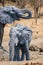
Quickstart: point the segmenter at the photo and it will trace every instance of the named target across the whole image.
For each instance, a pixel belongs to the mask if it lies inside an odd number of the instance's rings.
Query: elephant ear
[[[32,16],[32,12],[26,9],[22,9],[23,14],[22,18],[27,19],[31,18]]]

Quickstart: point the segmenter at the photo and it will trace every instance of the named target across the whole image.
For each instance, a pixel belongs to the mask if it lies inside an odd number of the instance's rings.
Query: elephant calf
[[[12,61],[16,61],[17,60],[19,61],[22,60],[20,61],[24,60],[24,55],[26,55],[26,60],[29,60],[29,50],[28,52],[29,48],[29,45],[32,38],[32,32],[29,28],[24,26],[20,24],[15,25],[17,26],[11,28],[10,32],[10,36],[9,49],[9,53],[10,51],[9,55],[10,59],[8,60]],[[20,59],[19,52],[20,48],[22,52],[21,57]]]

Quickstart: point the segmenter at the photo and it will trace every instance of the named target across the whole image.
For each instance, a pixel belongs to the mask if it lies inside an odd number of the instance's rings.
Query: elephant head
[[[20,9],[14,6],[6,6],[8,7],[4,7],[4,10],[10,13],[11,14],[18,14],[16,15],[22,18],[26,18],[25,19],[27,18],[28,19],[32,17],[32,15],[31,11],[30,11],[26,9]],[[27,13],[28,15],[27,16],[23,15]]]
[[[16,20],[20,20],[20,18],[28,19],[32,17],[32,15],[31,11],[30,11],[26,9],[20,9],[14,6],[8,6],[0,8],[0,19],[1,23],[5,24],[6,23],[11,23]],[[27,14],[28,14],[28,15],[27,16]]]
[[[20,17],[21,18],[28,19],[32,17],[32,12],[27,9],[20,9],[17,11]]]

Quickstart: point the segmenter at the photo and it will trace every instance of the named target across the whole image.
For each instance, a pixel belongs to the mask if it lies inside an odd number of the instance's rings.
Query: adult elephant
[[[25,57],[24,58],[24,54],[26,56],[26,60],[27,60],[31,59],[29,57],[29,45],[31,41],[32,37],[32,32],[30,28],[29,30],[29,28],[24,26],[20,24],[15,25],[17,26],[11,28],[10,32],[10,36],[9,49],[9,53],[10,51],[9,56],[10,59],[8,60],[13,61],[17,61],[15,60],[21,61],[19,60],[23,61]],[[20,48],[22,52],[21,57],[20,59],[19,52]]]
[[[25,9],[18,9],[17,7],[13,6],[7,6],[5,7],[0,7],[0,48],[2,48],[2,41],[4,30],[4,28],[7,23],[11,23],[15,21],[16,20],[20,20],[20,18],[28,19],[32,17],[32,14],[29,10]],[[23,15],[27,13],[28,15],[27,16]]]

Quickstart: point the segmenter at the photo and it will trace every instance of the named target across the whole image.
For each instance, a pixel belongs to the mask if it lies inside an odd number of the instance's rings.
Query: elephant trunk
[[[28,19],[32,17],[32,12],[28,10],[24,9],[22,9],[22,11],[21,9],[19,13],[21,16],[19,17],[26,19]]]

